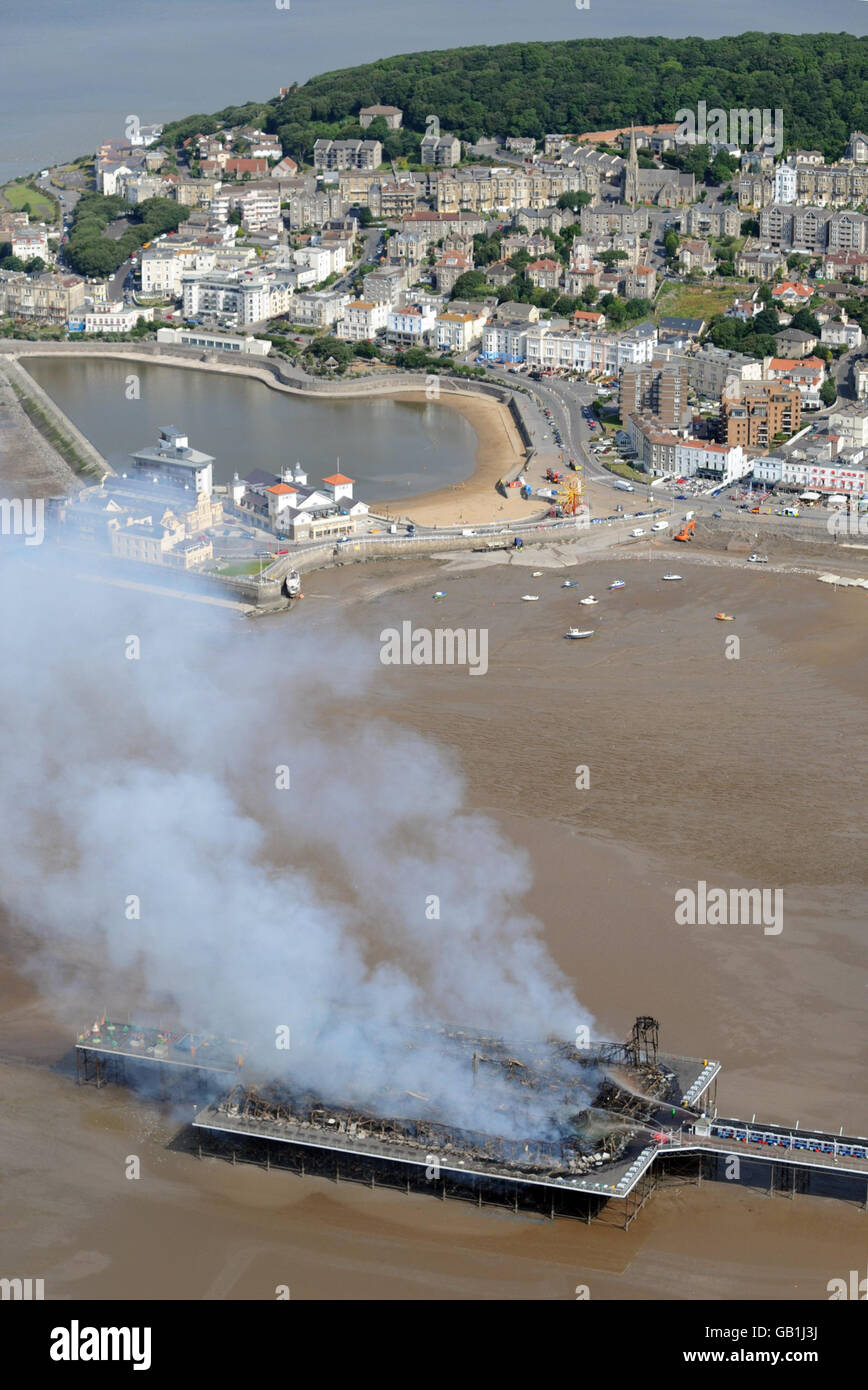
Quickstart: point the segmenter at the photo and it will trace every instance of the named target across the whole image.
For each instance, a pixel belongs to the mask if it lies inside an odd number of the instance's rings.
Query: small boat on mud
[[[533,595],[527,594],[522,596],[522,601],[538,601],[539,597],[538,595]]]
[[[720,612],[715,615],[716,620],[721,621],[728,622],[734,620],[733,616],[722,612]]]
[[[565,589],[573,588],[574,587],[578,587],[578,581],[570,580],[566,580],[562,583],[561,587]]]
[[[582,630],[572,627],[565,634],[565,638],[573,640],[578,640],[592,637],[595,630]]]
[[[678,574],[674,574],[670,573],[661,577],[665,581],[678,581],[682,580],[682,576]]]
[[[625,582],[621,580],[615,580],[607,587],[611,590],[617,590],[622,589],[627,586],[625,586]]]
[[[437,600],[442,599],[446,597],[445,591],[437,591],[433,594],[433,598]]]
[[[588,596],[579,600],[579,603],[584,606],[590,606],[598,604],[599,600],[593,595],[588,595]]]

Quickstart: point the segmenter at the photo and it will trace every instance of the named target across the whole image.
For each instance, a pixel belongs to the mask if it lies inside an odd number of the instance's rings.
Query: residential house
[[[343,340],[352,342],[369,341],[373,340],[381,330],[385,330],[389,313],[389,306],[384,302],[356,300],[348,303],[345,308],[344,313],[337,325],[337,336]]]
[[[559,288],[562,276],[562,267],[559,261],[549,258],[544,258],[529,263],[526,268],[526,274],[536,288],[548,290],[555,290]]]
[[[437,345],[441,350],[450,349],[457,352],[466,352],[481,340],[484,327],[488,319],[488,310],[481,306],[461,311],[455,309],[442,311],[436,318]]]
[[[821,333],[821,342],[825,345],[833,347],[843,346],[848,351],[861,347],[864,339],[860,325],[854,321],[848,321],[846,314],[842,313],[840,318],[831,320],[824,324]]]
[[[412,303],[389,311],[386,322],[386,341],[400,349],[429,346],[436,338],[436,312],[432,306]]]
[[[447,251],[435,263],[433,270],[433,280],[435,288],[442,293],[449,294],[461,276],[473,269],[473,259],[460,251]]]

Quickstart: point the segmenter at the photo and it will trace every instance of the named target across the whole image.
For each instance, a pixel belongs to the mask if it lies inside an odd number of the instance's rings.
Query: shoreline
[[[517,499],[503,497],[495,488],[498,480],[520,465],[526,453],[508,406],[489,397],[450,391],[441,394],[434,403],[448,405],[462,415],[472,427],[477,439],[474,471],[461,483],[443,486],[407,499],[389,498],[373,502],[372,510],[405,515],[415,522],[430,526],[453,525],[463,522],[472,525],[528,519],[527,504]],[[428,403],[425,391],[402,393],[402,397],[416,403]],[[455,506],[460,508],[456,517]]]
[[[442,486],[408,499],[392,497],[372,502],[372,509],[408,516],[424,525],[480,524],[528,519],[528,507],[518,498],[504,498],[495,490],[498,480],[520,466],[527,454],[508,404],[488,394],[449,381],[432,401],[421,383],[425,377],[399,381],[365,378],[354,389],[309,389],[280,380],[257,364],[209,362],[166,354],[144,353],[119,344],[82,349],[74,344],[71,351],[40,351],[41,344],[21,353],[4,352],[41,389],[23,359],[68,357],[121,359],[249,377],[277,392],[321,401],[388,397],[418,404],[444,404],[461,413],[473,429],[477,439],[473,472],[461,483]]]

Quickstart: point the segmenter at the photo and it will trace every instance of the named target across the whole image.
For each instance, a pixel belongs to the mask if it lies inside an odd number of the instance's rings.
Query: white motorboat
[[[667,574],[662,577],[664,581],[677,581],[682,580],[682,576],[678,574]]]
[[[538,601],[539,597],[538,595],[533,595],[527,594],[522,597],[523,601]]]
[[[582,630],[572,627],[565,633],[565,638],[575,640],[589,638],[594,635],[594,630]]]
[[[584,606],[590,606],[598,604],[599,600],[592,595],[586,597],[579,600],[579,603]]]
[[[615,580],[607,587],[611,590],[617,590],[625,588],[625,582],[621,580]]]

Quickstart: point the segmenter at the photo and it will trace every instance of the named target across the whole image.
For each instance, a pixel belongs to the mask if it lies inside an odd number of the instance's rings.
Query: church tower
[[[636,207],[639,202],[638,158],[634,126],[631,122],[630,141],[624,176],[624,202],[632,207]]]

